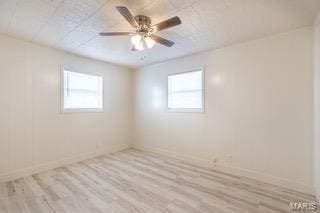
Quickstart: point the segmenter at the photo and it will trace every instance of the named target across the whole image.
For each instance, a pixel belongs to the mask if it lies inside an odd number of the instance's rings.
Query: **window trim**
[[[204,66],[197,69],[193,69],[188,71],[181,72],[169,73],[167,76],[166,83],[167,81],[167,86],[166,91],[167,89],[167,95],[166,102],[167,112],[174,113],[204,113],[205,111],[205,68]],[[169,108],[169,76],[173,76],[176,75],[189,73],[194,72],[198,72],[196,71],[201,71],[202,76],[202,93],[201,98],[202,104],[202,108]]]
[[[73,71],[76,69],[61,66],[60,71],[60,113],[99,113],[104,112],[104,79],[102,75],[79,71]],[[102,78],[102,108],[83,108],[65,109],[64,106],[64,71],[68,71],[77,73],[82,74],[90,75],[100,77]]]

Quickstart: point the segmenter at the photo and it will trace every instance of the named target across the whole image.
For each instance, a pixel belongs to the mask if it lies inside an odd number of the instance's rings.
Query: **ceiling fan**
[[[170,47],[174,46],[174,42],[161,37],[154,34],[155,33],[175,26],[181,24],[181,20],[176,16],[165,21],[159,23],[155,25],[151,25],[151,20],[149,17],[141,15],[133,16],[127,8],[123,6],[117,6],[116,8],[119,13],[134,27],[134,32],[102,32],[98,35],[105,36],[127,36],[127,35],[131,36],[131,41],[133,45],[132,50],[134,51],[138,50],[142,50],[153,47],[156,41],[157,42],[165,46]]]

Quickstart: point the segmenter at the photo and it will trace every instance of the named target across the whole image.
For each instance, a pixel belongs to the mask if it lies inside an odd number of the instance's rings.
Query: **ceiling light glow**
[[[148,48],[152,48],[154,45],[155,43],[156,42],[149,37],[146,37],[145,40],[145,42]]]
[[[140,50],[140,51],[148,48],[152,48],[154,46],[155,42],[155,41],[150,38],[151,37],[142,36],[138,34],[131,36],[131,43],[134,45],[135,49]]]

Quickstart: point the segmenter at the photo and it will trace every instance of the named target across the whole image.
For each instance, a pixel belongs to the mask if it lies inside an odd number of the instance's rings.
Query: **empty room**
[[[190,213],[251,213],[320,212],[320,0],[0,0],[0,213]]]

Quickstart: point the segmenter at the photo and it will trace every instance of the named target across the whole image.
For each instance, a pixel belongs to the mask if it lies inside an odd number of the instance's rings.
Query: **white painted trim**
[[[63,113],[95,113],[104,112],[104,77],[101,75],[93,74],[80,71],[75,71],[75,69],[65,67],[61,65],[60,68],[60,112]],[[82,74],[95,76],[103,78],[102,79],[102,108],[84,108],[66,109],[64,107],[64,71],[68,71]]]
[[[320,69],[320,63],[318,58],[320,55],[320,43],[319,38],[320,32],[320,13],[318,13],[317,17],[314,24],[314,182],[316,190],[316,194],[318,202],[320,203],[320,170],[319,166],[320,154],[320,134],[319,130],[320,124],[320,115],[319,106],[320,102],[319,97],[319,93],[318,89],[320,84]]]
[[[204,109],[202,108],[200,109],[196,108],[187,108],[185,109],[181,108],[177,109],[179,108],[172,109],[168,108],[167,111],[167,112],[176,113],[204,113]]]
[[[166,102],[167,112],[176,113],[204,113],[205,111],[205,66],[203,66],[197,69],[193,69],[188,71],[180,72],[169,73],[167,76],[166,83],[166,92],[167,90],[166,97]],[[202,108],[169,108],[169,76],[177,75],[182,74],[193,72],[198,72],[196,71],[201,71],[202,76],[202,95],[201,99],[202,103]]]
[[[314,22],[314,25],[316,25],[320,24],[320,10],[319,13],[318,13],[316,18]]]
[[[243,168],[230,166],[225,164],[217,163],[215,167],[213,167],[213,163],[209,160],[200,158],[196,158],[192,156],[180,154],[166,150],[158,148],[154,148],[143,146],[138,145],[134,145],[134,148],[159,154],[175,158],[196,165],[224,172],[258,180],[271,184],[280,186],[305,193],[315,195],[315,190],[313,186],[309,186],[302,183],[282,178],[273,176],[263,173]]]
[[[320,190],[319,186],[318,189],[316,185],[315,191],[317,192],[315,192],[318,203],[320,204]]]
[[[123,150],[131,148],[129,144],[119,146],[116,144],[109,146],[113,148],[98,150],[94,152],[85,153],[75,156],[62,159],[45,163],[22,169],[17,170],[2,174],[0,174],[0,183],[3,182],[15,180],[15,179],[27,176],[41,172],[60,167],[64,166],[81,161],[99,156],[105,155]]]

